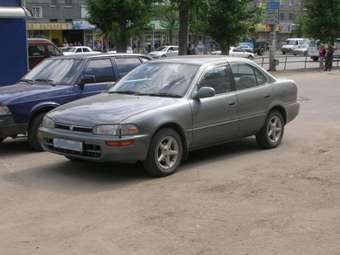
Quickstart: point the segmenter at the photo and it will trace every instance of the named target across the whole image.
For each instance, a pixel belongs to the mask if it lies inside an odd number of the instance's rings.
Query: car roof
[[[218,64],[222,64],[228,62],[228,63],[235,62],[241,62],[250,63],[253,61],[243,58],[230,56],[220,55],[219,56],[213,55],[187,55],[183,56],[178,56],[159,60],[155,60],[151,62],[161,62],[174,63],[189,64],[203,66],[201,65]]]
[[[43,38],[28,38],[27,41],[28,39],[28,43],[40,43],[49,44],[53,44],[50,40]]]
[[[63,59],[92,59],[97,58],[108,57],[131,56],[144,57],[151,60],[151,58],[145,55],[141,54],[137,54],[121,53],[102,53],[98,54],[94,53],[92,54],[84,54],[70,55],[54,57],[54,58]]]

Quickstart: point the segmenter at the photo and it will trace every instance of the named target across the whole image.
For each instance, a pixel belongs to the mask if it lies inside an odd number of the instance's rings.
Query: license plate
[[[55,148],[64,149],[73,151],[82,152],[83,151],[83,147],[82,142],[75,141],[62,139],[56,138],[55,138],[53,143]]]

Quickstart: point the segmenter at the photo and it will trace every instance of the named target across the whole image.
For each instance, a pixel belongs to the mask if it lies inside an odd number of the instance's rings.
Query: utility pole
[[[266,23],[272,26],[271,41],[271,43],[269,55],[269,70],[271,71],[275,71],[276,69],[276,64],[275,55],[277,40],[277,26],[279,22],[279,14],[280,2],[277,0],[268,0],[267,3],[267,12]]]

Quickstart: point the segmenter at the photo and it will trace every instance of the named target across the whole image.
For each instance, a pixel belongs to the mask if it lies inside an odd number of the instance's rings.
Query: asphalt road
[[[283,144],[275,150],[260,150],[252,138],[192,153],[189,159],[174,176],[158,179],[149,178],[138,165],[72,163],[62,157],[47,153],[32,153],[24,140],[9,140],[0,146],[0,254],[12,255],[45,254],[117,254],[121,255],[142,254],[186,254],[278,255],[301,255],[340,254],[340,71],[329,73],[292,73],[278,74],[296,80],[299,86],[301,113],[295,121],[287,126]]]

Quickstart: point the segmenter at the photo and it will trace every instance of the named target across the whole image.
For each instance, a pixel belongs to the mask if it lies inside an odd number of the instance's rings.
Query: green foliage
[[[127,43],[132,33],[144,28],[148,21],[152,2],[152,0],[86,0],[89,15],[88,20],[102,30],[105,37],[110,37],[115,42],[118,51],[126,51]]]
[[[257,24],[261,17],[261,9],[255,5],[253,0],[210,0],[207,18],[206,32],[217,42],[218,42],[222,50],[223,54],[228,54],[230,46],[238,42],[254,29],[255,24]]]
[[[337,37],[340,37],[340,0],[305,0],[305,12],[304,29],[307,35],[315,39],[320,39],[321,41],[333,43]]]

